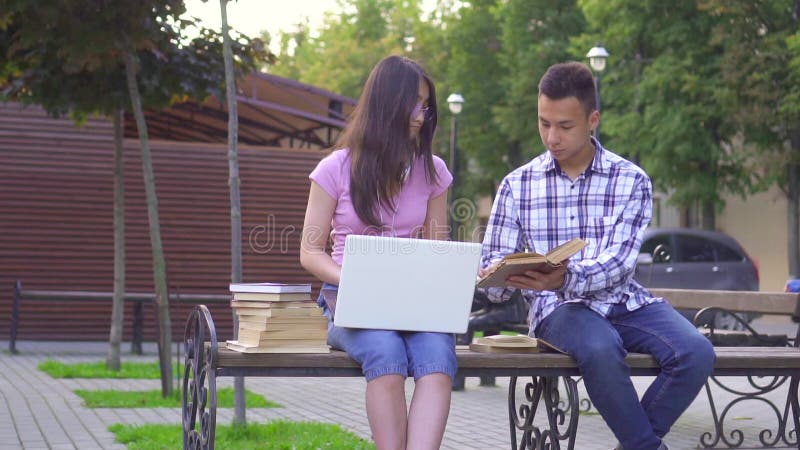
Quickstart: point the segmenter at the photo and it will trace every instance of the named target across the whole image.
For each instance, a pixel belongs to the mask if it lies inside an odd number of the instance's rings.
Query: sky
[[[229,26],[251,37],[257,37],[262,30],[268,30],[273,38],[277,37],[280,31],[290,31],[294,29],[294,25],[308,18],[312,30],[320,29],[325,12],[340,12],[341,8],[336,0],[238,0],[229,2],[227,8]],[[220,29],[221,25],[219,0],[209,0],[205,2],[198,0],[186,0],[188,14],[198,18],[209,28]],[[276,44],[277,39],[273,39],[271,47],[273,51],[277,51]]]

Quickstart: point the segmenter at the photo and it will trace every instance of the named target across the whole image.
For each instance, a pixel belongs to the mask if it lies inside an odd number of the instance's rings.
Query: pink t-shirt
[[[424,160],[419,157],[414,163],[408,178],[395,199],[396,210],[392,210],[391,205],[381,205],[378,218],[386,225],[382,230],[366,224],[357,216],[350,197],[350,165],[349,150],[341,149],[333,152],[321,160],[308,177],[316,183],[337,202],[332,221],[332,233],[333,244],[332,259],[341,266],[345,240],[347,234],[376,235],[399,237],[413,237],[422,226],[426,216],[428,200],[442,194],[450,185],[453,178],[442,159],[434,155],[433,159],[438,179],[435,184],[429,184],[426,175]]]

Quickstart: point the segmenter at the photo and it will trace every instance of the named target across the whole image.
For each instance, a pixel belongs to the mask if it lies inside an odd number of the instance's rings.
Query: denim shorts
[[[431,373],[443,373],[454,379],[457,368],[455,352],[455,338],[453,334],[443,333],[347,328],[334,326],[329,310],[321,295],[317,303],[324,309],[325,315],[329,318],[328,331],[328,344],[333,348],[345,351],[348,355],[360,364],[367,381],[384,375],[395,374],[405,377],[411,376],[416,380]],[[335,286],[325,283],[323,289],[334,289]]]

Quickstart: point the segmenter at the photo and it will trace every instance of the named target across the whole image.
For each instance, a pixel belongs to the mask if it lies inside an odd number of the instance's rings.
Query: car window
[[[715,258],[714,247],[711,241],[700,237],[682,235],[677,237],[678,246],[680,258],[680,262],[700,263],[703,262],[715,262]]]
[[[672,261],[672,252],[670,235],[666,234],[652,236],[645,241],[644,241],[640,249],[640,253],[646,253],[653,256],[653,263],[666,263]]]
[[[717,261],[724,262],[741,261],[745,258],[741,254],[734,249],[728,246],[718,242],[714,242],[713,244],[716,251]]]

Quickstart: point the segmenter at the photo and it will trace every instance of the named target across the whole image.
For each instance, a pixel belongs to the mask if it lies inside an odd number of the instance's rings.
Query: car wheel
[[[740,331],[745,330],[744,325],[733,317],[733,314],[723,313],[717,313],[714,319],[714,327],[717,329]],[[736,313],[736,315],[748,324],[752,322],[756,315],[748,313]]]

